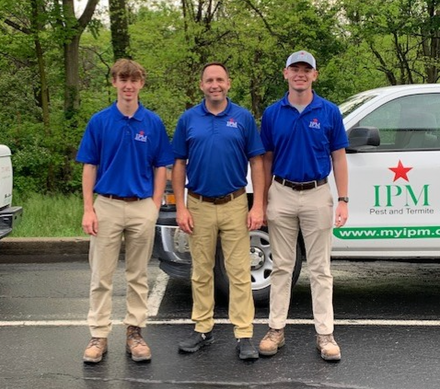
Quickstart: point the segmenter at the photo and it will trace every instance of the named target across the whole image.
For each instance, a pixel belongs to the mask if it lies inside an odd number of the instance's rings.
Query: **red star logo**
[[[411,169],[412,171],[412,167],[404,167],[400,160],[399,161],[397,167],[393,168],[389,168],[389,170],[393,171],[395,174],[393,182],[394,182],[398,179],[401,178],[409,182],[409,180],[407,176],[407,174]]]

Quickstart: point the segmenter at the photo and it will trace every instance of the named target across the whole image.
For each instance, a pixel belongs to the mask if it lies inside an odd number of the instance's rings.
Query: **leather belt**
[[[274,180],[277,182],[294,190],[300,191],[303,190],[307,190],[315,188],[325,184],[328,182],[328,179],[326,178],[319,180],[304,182],[295,182],[284,179],[278,176],[274,176]]]
[[[241,188],[231,193],[224,196],[218,197],[208,197],[202,196],[189,190],[188,191],[188,195],[192,197],[202,201],[203,202],[207,202],[212,203],[216,205],[219,205],[227,203],[245,193],[245,188]]]
[[[101,194],[101,196],[115,200],[118,200],[128,202],[133,202],[142,200],[144,200],[138,197],[121,197],[114,195]]]

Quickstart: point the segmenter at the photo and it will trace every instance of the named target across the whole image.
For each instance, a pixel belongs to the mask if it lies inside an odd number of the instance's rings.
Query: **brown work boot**
[[[334,339],[333,334],[325,335],[321,335],[317,334],[316,339],[316,347],[320,352],[323,359],[327,361],[339,361],[341,358],[341,353],[340,348]]]
[[[97,363],[101,361],[104,355],[107,351],[107,338],[92,337],[88,345],[87,346],[83,356],[83,361],[87,363]]]
[[[283,347],[285,344],[284,329],[274,329],[270,328],[269,330],[261,341],[259,347],[259,353],[264,356],[271,356],[276,354],[279,348]]]
[[[149,361],[151,358],[151,351],[149,347],[142,337],[141,335],[141,331],[140,327],[132,326],[127,326],[127,340],[126,349],[127,353],[131,355],[132,359],[137,362],[144,361]]]

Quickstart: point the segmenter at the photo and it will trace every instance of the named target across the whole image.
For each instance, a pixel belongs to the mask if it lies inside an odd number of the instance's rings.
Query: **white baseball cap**
[[[293,64],[302,62],[305,63],[309,64],[312,68],[316,69],[316,61],[312,54],[306,51],[302,50],[302,51],[295,52],[291,54],[288,58],[286,62],[286,68],[292,65]]]

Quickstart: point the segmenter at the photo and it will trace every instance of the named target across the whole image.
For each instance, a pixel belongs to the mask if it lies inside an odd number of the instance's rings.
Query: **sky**
[[[75,10],[75,12],[77,16],[82,13],[82,12],[86,5],[88,0],[74,0]],[[100,0],[98,6],[100,8],[104,8],[108,7],[108,0]]]

